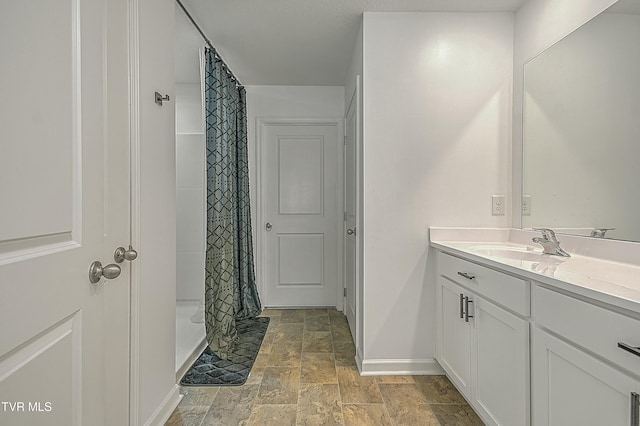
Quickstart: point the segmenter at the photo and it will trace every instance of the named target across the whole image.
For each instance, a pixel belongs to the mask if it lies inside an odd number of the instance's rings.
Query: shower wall
[[[201,88],[199,84],[177,84],[176,89],[176,124],[177,200],[177,276],[176,297],[177,301],[198,301],[203,297],[204,289],[205,223],[206,218],[205,203],[205,164],[204,133],[202,113]]]

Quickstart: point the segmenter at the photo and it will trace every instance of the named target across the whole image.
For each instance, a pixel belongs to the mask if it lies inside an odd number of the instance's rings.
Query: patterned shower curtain
[[[207,340],[212,351],[221,358],[226,360],[237,336],[235,320],[257,316],[261,310],[255,279],[250,213],[246,110],[246,93],[244,88],[237,85],[227,72],[224,63],[214,51],[206,47],[203,54],[203,71],[204,103],[206,127],[207,189],[207,225],[205,279],[205,320]]]

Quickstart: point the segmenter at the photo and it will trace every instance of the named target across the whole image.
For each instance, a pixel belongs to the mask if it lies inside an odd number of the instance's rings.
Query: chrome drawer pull
[[[469,322],[469,318],[473,318],[473,315],[469,315],[469,303],[473,303],[473,301],[469,299],[470,298],[466,296],[464,297],[465,301],[465,322]]]
[[[631,402],[630,425],[633,426],[637,426],[639,422],[640,418],[640,395],[635,392],[631,392]]]
[[[640,356],[640,347],[634,347],[622,342],[618,342],[617,346],[622,349],[631,353],[637,356]]]
[[[470,273],[462,272],[457,272],[457,274],[467,279],[471,280],[475,279],[475,276],[468,274]]]
[[[460,297],[460,317],[461,319],[464,318],[464,296],[461,292]]]

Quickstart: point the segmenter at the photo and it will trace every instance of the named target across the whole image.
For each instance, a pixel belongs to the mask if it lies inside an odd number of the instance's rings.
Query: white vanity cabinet
[[[640,347],[640,322],[637,317],[618,312],[613,308],[601,306],[537,285],[534,289],[534,321],[532,356],[533,424],[541,426],[569,425],[600,426],[639,426],[640,357],[618,347],[618,343]]]
[[[436,318],[436,358],[453,382],[487,424],[511,426],[528,425],[530,416],[529,411],[529,326],[530,282],[438,251],[437,255]]]
[[[430,228],[431,245],[435,248],[436,277],[436,345],[435,358],[481,418],[487,425],[575,426],[640,426],[640,260],[640,245],[620,245],[612,255],[612,242],[564,236],[562,241],[573,242],[576,252],[570,257],[549,256],[528,244],[536,234],[525,230],[491,230]],[[600,257],[582,256],[578,251],[589,252]],[[622,262],[611,261],[613,254],[626,260]]]
[[[469,383],[471,375],[471,341],[472,323],[464,320],[464,294],[467,290],[455,284],[443,277],[438,276],[438,304],[441,308],[437,314],[440,321],[438,325],[438,345],[436,358],[452,380],[463,394],[470,397],[471,393],[471,388]]]

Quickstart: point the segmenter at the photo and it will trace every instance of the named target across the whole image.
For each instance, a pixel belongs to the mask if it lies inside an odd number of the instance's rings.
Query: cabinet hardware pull
[[[631,353],[637,356],[640,356],[640,347],[634,347],[627,344],[623,342],[618,342],[617,346],[622,349]]]
[[[474,317],[473,315],[469,315],[469,303],[473,303],[473,300],[470,300],[469,297],[465,296],[464,298],[465,302],[465,314],[464,312],[465,318],[465,322],[469,323],[469,318],[473,318]]]
[[[630,426],[637,426],[640,418],[640,395],[635,392],[631,392],[631,403]]]
[[[464,296],[461,292],[460,295],[460,307],[459,311],[460,313],[460,317],[461,319],[464,318]]]
[[[475,279],[475,276],[465,272],[457,272],[457,274],[467,279],[471,280]]]

